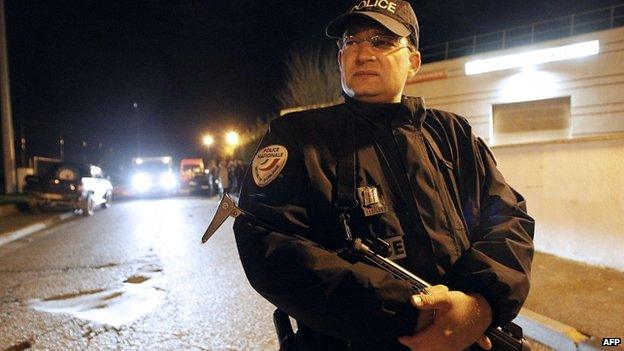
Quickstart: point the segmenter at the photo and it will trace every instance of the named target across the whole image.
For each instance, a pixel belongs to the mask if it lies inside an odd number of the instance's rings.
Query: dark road
[[[229,221],[206,245],[200,245],[200,239],[216,204],[216,199],[186,198],[141,200],[118,203],[87,218],[76,218],[59,226],[6,245],[0,248],[0,350],[22,343],[36,349],[67,350],[71,349],[178,350],[255,350],[278,349],[270,317],[274,308],[254,292],[247,282],[239,262]]]

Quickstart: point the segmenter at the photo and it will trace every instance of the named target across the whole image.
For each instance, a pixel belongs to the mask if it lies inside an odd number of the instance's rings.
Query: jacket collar
[[[363,116],[368,117],[374,120],[387,121],[394,125],[413,124],[420,129],[426,116],[426,109],[424,99],[421,97],[402,96],[400,103],[371,103],[363,102],[355,99],[343,93],[345,100],[345,104],[349,110],[357,116]]]

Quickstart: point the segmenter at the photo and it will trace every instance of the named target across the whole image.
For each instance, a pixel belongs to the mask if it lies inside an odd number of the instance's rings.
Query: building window
[[[518,102],[492,105],[492,127],[490,141],[491,145],[504,145],[556,140],[569,138],[571,134],[570,97],[563,97],[539,100]]]

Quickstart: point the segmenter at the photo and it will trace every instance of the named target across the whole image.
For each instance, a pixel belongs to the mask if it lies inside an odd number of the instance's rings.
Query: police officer
[[[239,205],[271,226],[239,216],[234,227],[241,260],[251,285],[266,299],[299,321],[295,342],[299,350],[462,350],[477,342],[484,348],[491,347],[483,333],[489,325],[504,325],[516,316],[528,293],[534,222],[527,214],[524,199],[504,181],[487,146],[473,134],[467,119],[452,113],[426,108],[423,99],[402,95],[406,81],[419,70],[418,23],[409,2],[399,0],[362,0],[326,27],[327,36],[338,38],[338,60],[345,103],[334,106],[289,114],[272,122],[245,177]],[[390,258],[435,285],[425,295],[412,291],[410,285],[373,266],[344,259],[328,251],[343,248],[346,236],[343,223],[346,218],[353,236],[373,241],[380,237],[390,244]],[[435,321],[430,325],[432,310],[436,310]]]

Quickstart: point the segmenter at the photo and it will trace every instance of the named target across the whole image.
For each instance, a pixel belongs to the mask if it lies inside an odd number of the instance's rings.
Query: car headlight
[[[163,173],[160,178],[160,186],[164,189],[169,190],[174,189],[177,185],[177,181],[173,173],[166,172],[168,173]]]
[[[151,186],[151,179],[148,174],[142,173],[138,173],[133,176],[132,183],[134,189],[140,192],[144,192],[148,190]]]

